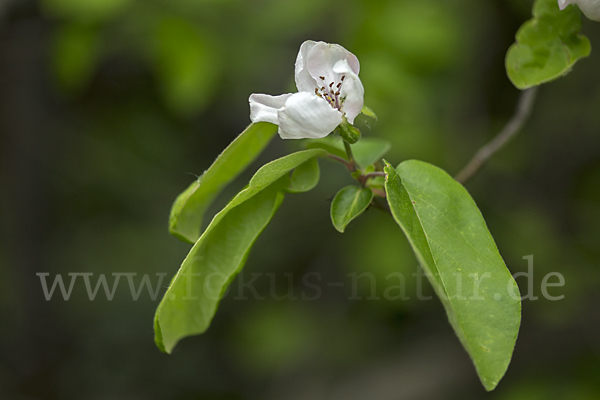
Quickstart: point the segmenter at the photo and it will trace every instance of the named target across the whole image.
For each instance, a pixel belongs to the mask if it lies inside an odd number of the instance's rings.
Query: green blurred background
[[[322,181],[313,192],[289,196],[251,253],[244,273],[274,273],[275,287],[267,278],[256,280],[257,291],[266,300],[225,298],[208,333],[182,341],[169,357],[154,347],[152,321],[157,302],[144,293],[134,302],[124,278],[111,302],[101,293],[91,302],[80,280],[67,302],[57,294],[46,302],[37,273],[64,274],[82,272],[107,275],[125,272],[143,274],[167,273],[161,293],[190,248],[167,234],[167,218],[172,201],[249,122],[247,98],[253,92],[276,94],[293,91],[293,65],[299,45],[307,39],[340,43],[359,57],[367,104],[379,115],[379,122],[362,122],[363,135],[387,138],[395,146],[386,158],[395,164],[410,157],[425,160],[454,173],[510,118],[519,94],[505,76],[503,59],[520,24],[530,17],[531,1],[515,0],[285,0],[5,0],[0,3],[0,158],[3,239],[0,243],[0,399],[376,399],[600,399],[600,293],[600,56],[595,52],[566,77],[541,88],[532,119],[524,131],[467,185],[480,207],[510,270],[515,273],[528,269],[524,256],[534,255],[534,294],[541,297],[540,282],[547,272],[563,273],[567,285],[549,292],[566,297],[559,301],[524,301],[522,326],[511,366],[496,392],[487,395],[449,325],[440,302],[414,299],[416,262],[399,228],[380,210],[370,210],[341,234],[330,225],[328,199],[350,179],[340,166],[322,160]],[[353,301],[349,273],[373,272],[380,296],[391,272],[402,272],[407,278],[408,301],[369,300],[370,281],[361,281],[358,300]],[[241,188],[259,165],[298,148],[298,143],[276,138],[260,159],[221,196],[212,213]],[[303,290],[302,278],[313,271],[322,274],[323,295],[316,300],[275,300],[270,292],[285,293],[290,274],[297,294]],[[600,49],[600,25],[586,21],[583,30]],[[328,287],[326,282],[345,282],[344,287]],[[524,293],[527,282],[517,279]]]

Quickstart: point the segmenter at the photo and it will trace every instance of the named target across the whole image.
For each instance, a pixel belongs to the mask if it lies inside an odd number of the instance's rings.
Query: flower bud
[[[342,118],[342,122],[336,129],[337,133],[348,143],[353,144],[357,142],[361,137],[361,133],[359,129],[350,124],[345,116]]]

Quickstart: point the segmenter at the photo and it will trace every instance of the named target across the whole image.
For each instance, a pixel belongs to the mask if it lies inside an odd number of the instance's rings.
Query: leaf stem
[[[349,163],[351,167],[350,171],[353,172],[357,170],[357,166],[352,152],[351,145],[345,140],[343,140],[344,145],[346,153],[348,157]]]
[[[469,162],[455,177],[457,181],[463,184],[467,181],[499,150],[506,145],[508,141],[520,131],[527,121],[531,113],[537,92],[537,86],[536,87],[523,91],[519,99],[515,112],[511,118],[501,131],[489,142],[478,150]]]

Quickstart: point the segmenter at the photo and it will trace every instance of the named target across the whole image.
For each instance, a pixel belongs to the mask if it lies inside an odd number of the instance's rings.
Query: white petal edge
[[[310,74],[317,82],[318,85],[328,84],[335,81],[335,76],[333,73],[333,68],[336,63],[341,60],[346,60],[352,71],[358,76],[360,68],[360,64],[356,56],[338,44],[330,44],[323,42],[317,42],[310,50],[307,57],[307,67]],[[325,83],[319,78],[325,77]]]
[[[342,122],[342,115],[338,110],[333,108],[323,99],[317,96],[313,93],[303,92],[299,92],[291,95],[287,100],[283,108],[278,111],[279,129],[279,135],[284,139],[323,138],[333,131]]]
[[[253,123],[262,122],[267,122],[275,124],[278,124],[278,110],[282,108],[287,100],[293,94],[286,94],[275,96],[264,94],[251,94],[249,98],[250,110],[250,118]]]
[[[562,10],[563,10],[570,4],[570,0],[558,0],[559,9]]]
[[[298,91],[310,92],[314,92],[314,89],[317,88],[317,83],[314,78],[310,74],[307,65],[307,60],[310,50],[318,43],[312,40],[308,40],[303,42],[300,48],[295,64],[295,80]]]
[[[341,110],[346,114],[346,117],[351,124],[353,124],[355,119],[360,113],[364,105],[364,88],[360,79],[354,72],[346,60],[341,60],[336,63],[333,68],[333,72],[337,75],[345,75],[345,78],[341,87],[340,96],[345,99]]]
[[[600,0],[567,0],[568,3],[573,4],[577,4],[580,9],[587,18],[594,21],[600,21]]]

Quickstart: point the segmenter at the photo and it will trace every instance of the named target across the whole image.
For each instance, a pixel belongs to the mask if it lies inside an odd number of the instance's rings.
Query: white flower
[[[577,4],[580,9],[583,13],[587,17],[592,20],[596,21],[600,21],[600,0],[558,0],[558,4],[561,11],[562,10],[571,4]]]
[[[251,122],[269,122],[279,126],[278,133],[284,139],[323,138],[335,129],[342,121],[344,115],[351,124],[363,108],[364,88],[358,76],[360,66],[357,57],[339,45],[322,42],[306,41],[301,46],[295,63],[295,79],[298,93],[275,96],[264,94],[253,94],[249,97]]]

